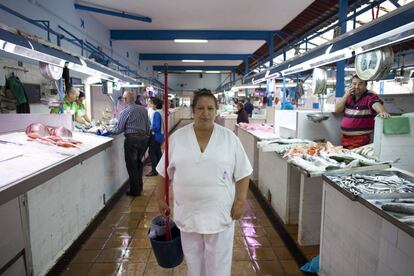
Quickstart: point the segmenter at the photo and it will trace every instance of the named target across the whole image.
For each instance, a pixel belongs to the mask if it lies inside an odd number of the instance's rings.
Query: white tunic
[[[187,232],[194,232],[202,234],[211,234],[223,231],[232,224],[231,209],[235,196],[235,183],[241,179],[248,176],[252,173],[252,167],[240,141],[231,130],[215,124],[210,140],[204,152],[200,150],[192,123],[174,132],[170,139],[168,174],[173,185],[174,197],[174,219],[180,230]],[[165,178],[164,161],[164,154],[157,166],[157,172]]]

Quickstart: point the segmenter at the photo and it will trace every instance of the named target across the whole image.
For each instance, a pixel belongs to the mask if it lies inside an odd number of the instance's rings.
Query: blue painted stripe
[[[149,17],[141,16],[137,15],[133,15],[123,12],[118,12],[110,10],[84,5],[78,4],[74,4],[75,9],[80,10],[82,10],[96,13],[108,15],[118,17],[129,19],[151,23],[152,19]]]
[[[140,60],[242,60],[249,55],[245,54],[161,54],[163,53],[159,54],[150,53],[148,54],[140,54],[139,57]]]
[[[186,39],[196,39],[219,40],[267,40],[269,36],[269,31],[237,31],[215,30],[111,30],[110,32],[112,40],[163,40]]]
[[[234,71],[238,68],[235,66],[168,66],[168,71],[180,71],[191,70],[216,71]],[[154,71],[164,71],[164,66],[162,65],[156,65],[152,67]]]
[[[383,16],[382,17],[367,24],[359,28],[340,36],[334,43],[331,52],[346,48],[362,41],[367,40],[374,37],[395,29],[399,27],[414,22],[414,3],[412,2]]]

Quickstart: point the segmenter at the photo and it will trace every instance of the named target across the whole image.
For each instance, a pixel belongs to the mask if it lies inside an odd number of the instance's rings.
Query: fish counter
[[[276,135],[273,133],[273,129],[271,125],[263,124],[246,124],[242,123],[240,124],[236,124],[235,129],[235,133],[239,138],[241,142],[251,164],[253,168],[253,172],[250,178],[256,186],[257,184],[259,172],[258,161],[259,157],[257,145],[258,142],[264,140],[275,139]]]
[[[2,238],[0,245],[0,273],[9,273],[17,275],[44,275],[87,226],[111,198],[122,186],[129,179],[124,165],[123,134],[112,138],[74,132],[72,138],[64,138],[52,135],[45,137],[29,135],[22,131],[0,134],[0,217],[2,224],[0,231]]]
[[[394,168],[386,170],[353,172],[351,173],[327,174],[323,176],[323,196],[320,263],[321,275],[414,275],[414,268],[412,264],[414,257],[414,175]]]
[[[320,236],[320,227],[322,199],[322,174],[326,172],[361,171],[384,169],[390,167],[389,162],[383,162],[334,146],[329,143],[316,143],[308,140],[279,138],[274,140],[263,141],[259,143],[260,150],[259,155],[259,188],[264,196],[270,199],[272,206],[285,224],[298,224],[298,235],[297,240],[299,245],[303,246],[319,244]]]

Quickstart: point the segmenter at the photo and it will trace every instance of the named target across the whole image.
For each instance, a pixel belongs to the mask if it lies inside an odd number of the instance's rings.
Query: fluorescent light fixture
[[[221,73],[221,71],[206,71],[206,73],[212,73],[213,74],[214,73],[219,74],[217,73]]]
[[[208,43],[208,40],[202,39],[174,39],[174,42],[177,43]]]
[[[230,89],[233,91],[241,89],[249,89],[260,88],[264,88],[267,86],[265,85],[243,85],[239,86],[234,86]]]
[[[287,83],[286,82],[285,87],[295,87],[298,85],[294,83]],[[276,82],[275,87],[279,88],[283,88],[283,83],[277,83]]]
[[[60,58],[49,55],[35,50],[34,49],[33,45],[28,40],[29,46],[30,44],[31,49],[14,44],[9,42],[4,42],[3,40],[3,50],[9,53],[21,56],[50,64],[61,67],[64,67],[66,61]]]
[[[126,83],[122,83],[121,82],[120,87],[125,88],[136,88],[145,87],[145,85],[143,84],[132,84]]]
[[[201,73],[204,71],[200,70],[185,70],[185,72],[190,73]]]
[[[182,60],[182,62],[189,63],[203,63],[206,61],[204,60]]]
[[[85,80],[85,84],[92,84],[101,83],[101,80],[100,76],[92,75],[94,76],[89,77]]]
[[[97,71],[91,68],[88,68],[82,59],[80,59],[80,60],[83,65],[80,65],[70,62],[67,63],[67,68],[81,73],[86,74],[90,76],[101,76],[100,72]]]

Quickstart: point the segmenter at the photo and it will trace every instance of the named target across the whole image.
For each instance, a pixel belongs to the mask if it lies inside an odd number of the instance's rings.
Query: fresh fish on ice
[[[414,215],[414,204],[393,203],[392,203],[387,203],[385,204],[384,204],[380,207],[385,211],[395,212],[397,213],[410,214]]]

